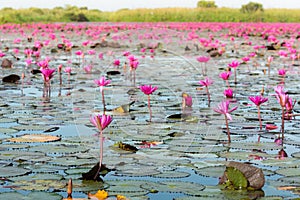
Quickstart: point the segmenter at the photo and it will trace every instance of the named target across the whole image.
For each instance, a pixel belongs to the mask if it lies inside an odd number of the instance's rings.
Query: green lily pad
[[[104,183],[102,182],[93,181],[81,180],[77,179],[72,181],[73,185],[73,192],[89,192],[94,193],[98,191],[99,190],[107,190],[107,189],[109,186],[109,184],[105,182]],[[66,183],[67,185],[67,181],[65,181]]]
[[[1,118],[0,121],[0,123],[12,123],[18,121],[16,119],[8,118]]]
[[[48,154],[69,154],[81,152],[85,152],[88,150],[87,147],[86,147],[82,145],[70,144],[66,144],[52,143],[54,144],[50,144],[37,146],[32,147],[29,149],[30,151],[41,152]]]
[[[234,187],[232,188],[236,189],[246,189],[248,185],[248,183],[247,179],[241,171],[233,167],[226,167],[225,174],[227,178],[228,179],[226,183],[225,183],[228,188]]]
[[[182,178],[189,177],[190,175],[190,173],[178,171],[162,171],[160,174],[156,174],[152,176],[155,178],[171,178],[169,179],[176,178]]]
[[[30,192],[27,196],[23,197],[24,200],[41,199],[54,200],[61,200],[62,198],[62,196],[56,193],[53,192],[49,193],[51,192],[34,191]]]
[[[209,166],[211,167],[206,167],[198,169],[196,169],[196,173],[201,175],[211,177],[218,178],[222,176],[224,172],[224,171],[226,168],[226,166]]]
[[[19,132],[19,131],[13,128],[6,128],[0,127],[0,134],[13,134]]]
[[[90,159],[78,159],[75,157],[69,157],[63,156],[65,157],[60,157],[52,160],[48,162],[50,163],[48,164],[63,166],[73,167],[85,165],[90,165],[91,161],[92,162],[94,161]]]
[[[149,181],[128,180],[109,180],[105,182],[110,185],[108,189],[106,190],[112,195],[117,194],[121,194],[129,197],[132,196],[140,195],[144,195],[150,192],[146,189],[141,187],[141,185],[149,183]],[[128,195],[129,193],[131,195],[129,196]]]
[[[298,167],[294,168],[285,168],[279,169],[275,171],[277,174],[282,174],[280,175],[289,176],[287,177],[292,176],[300,176],[300,168]]]
[[[46,191],[51,189],[60,190],[65,188],[66,186],[66,182],[61,180],[50,180],[39,179],[35,180],[21,180],[13,182],[12,185],[15,189],[22,190],[26,190],[31,191],[35,190],[36,191]]]
[[[259,143],[255,142],[257,143],[251,142],[253,143],[247,142],[234,142],[230,144],[230,146],[231,148],[247,150],[254,150],[252,149],[259,150],[263,150],[261,151],[270,150],[276,150],[281,148],[281,147],[277,145],[273,142],[262,143],[262,142]]]
[[[22,176],[15,177],[9,178],[10,180],[15,182],[18,181],[35,180],[62,180],[63,178],[63,176],[58,174],[54,174],[40,173],[36,173],[38,174],[33,174]]]
[[[206,187],[200,184],[191,182],[175,181],[163,181],[161,182],[148,182],[142,185],[141,186],[141,187],[150,191],[167,192],[176,193],[183,193],[192,196],[200,196],[203,189],[204,190],[205,188]]]
[[[0,170],[0,177],[5,177],[3,178],[18,176],[30,173],[32,171],[27,169],[17,167],[13,167],[7,166],[5,167],[1,167]]]
[[[300,176],[285,176],[287,177],[283,177],[278,180],[281,182],[286,184],[284,185],[299,185],[300,183]]]

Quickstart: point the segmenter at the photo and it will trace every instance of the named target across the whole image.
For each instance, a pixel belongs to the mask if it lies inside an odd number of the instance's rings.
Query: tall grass
[[[51,9],[30,8],[28,9],[18,9],[4,8],[0,10],[0,24],[9,23],[17,23],[48,22],[66,22],[79,21],[102,22],[108,21],[115,22],[300,22],[300,9],[267,9],[263,12],[258,12],[250,14],[241,13],[239,9],[225,8],[171,8],[149,9],[135,9],[131,10],[127,9],[123,9],[113,12],[104,12],[95,9],[89,10],[85,7],[81,8],[74,6],[67,6],[63,8],[58,7]]]

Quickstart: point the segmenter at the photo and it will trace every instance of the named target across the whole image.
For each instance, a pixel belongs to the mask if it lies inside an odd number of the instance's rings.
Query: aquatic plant
[[[101,114],[103,115],[96,115],[91,117],[90,120],[95,127],[99,130],[99,137],[100,151],[99,164],[99,168],[96,174],[95,175],[94,180],[96,180],[99,173],[101,169],[103,158],[103,133],[104,129],[108,127],[108,126],[113,120],[113,118],[109,115]]]
[[[111,82],[111,80],[105,80],[107,79],[104,76],[100,77],[100,79],[97,79],[93,81],[100,87],[100,91],[102,98],[103,109],[103,113],[105,113],[106,109],[105,110],[105,105],[104,90],[104,86],[106,86],[110,84]]]
[[[140,89],[144,94],[148,96],[148,107],[150,118],[149,117],[149,122],[153,121],[152,120],[152,113],[150,101],[150,96],[153,92],[157,90],[158,88],[157,86],[153,87],[152,85],[144,85],[140,86]]]
[[[225,118],[226,130],[227,130],[228,142],[231,143],[231,139],[229,127],[228,120],[232,120],[232,118],[230,114],[231,112],[235,111],[238,107],[236,106],[230,109],[229,110],[230,101],[226,100],[227,101],[223,101],[215,108],[213,108],[214,111],[218,113],[223,114]]]
[[[210,97],[209,86],[213,84],[213,80],[207,77],[203,80],[200,80],[198,83],[206,88],[206,91],[208,99],[208,106],[210,106],[210,101],[211,101]]]

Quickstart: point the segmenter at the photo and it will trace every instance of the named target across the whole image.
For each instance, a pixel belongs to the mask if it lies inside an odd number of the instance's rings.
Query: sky
[[[97,9],[103,11],[115,11],[124,8],[134,9],[135,8],[152,8],[175,7],[185,7],[192,8],[196,7],[198,0],[0,0],[0,8],[9,7],[16,9],[23,8],[35,7],[40,8],[52,8],[60,6],[65,8],[65,5],[73,5],[79,7],[88,7],[88,9]],[[300,3],[298,3],[298,0],[215,0],[216,5],[219,7],[225,7],[240,8],[242,4],[246,4],[251,1],[261,3],[264,8],[300,8]]]

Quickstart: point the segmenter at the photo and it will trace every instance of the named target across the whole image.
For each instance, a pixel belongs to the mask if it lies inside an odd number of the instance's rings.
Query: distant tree
[[[198,0],[197,7],[202,8],[217,8],[217,4],[216,6],[215,1],[209,0],[200,0],[199,2]]]
[[[249,2],[248,4],[242,5],[241,9],[239,10],[243,13],[254,13],[258,11],[264,12],[263,11],[263,5],[259,3],[255,2]]]

